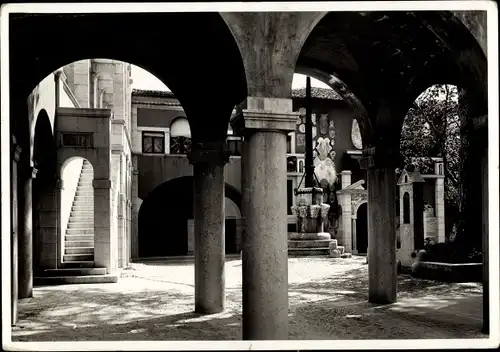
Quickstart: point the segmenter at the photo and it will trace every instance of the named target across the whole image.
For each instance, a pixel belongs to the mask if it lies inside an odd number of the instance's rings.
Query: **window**
[[[409,193],[407,192],[405,192],[403,198],[403,216],[404,220],[402,221],[406,224],[409,224],[410,222],[410,200]]]
[[[288,134],[287,137],[287,152],[288,154],[292,153],[292,138],[291,134]]]
[[[227,139],[227,147],[229,152],[231,156],[241,156],[242,154],[242,141],[240,137],[234,136],[228,136]]]
[[[293,156],[291,156],[287,158],[287,172],[297,172],[297,157]]]
[[[293,180],[289,180],[291,179],[287,180],[287,213],[288,215],[292,215],[291,207],[293,206],[293,198],[294,194],[293,185]]]
[[[143,131],[143,153],[162,154],[165,152],[164,144],[165,137],[163,132],[149,132]]]
[[[439,175],[443,175],[443,164],[439,163],[441,164],[438,165]]]
[[[178,117],[171,122],[170,129],[170,154],[186,154],[191,150],[191,146],[192,142],[191,139],[190,126],[188,120],[184,117]]]

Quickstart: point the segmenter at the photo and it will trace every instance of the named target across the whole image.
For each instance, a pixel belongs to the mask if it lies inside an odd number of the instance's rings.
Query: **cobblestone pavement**
[[[33,298],[20,301],[19,324],[12,329],[13,341],[166,340],[241,340],[241,260],[231,260],[226,263],[226,282],[227,308],[224,313],[202,316],[194,313],[194,264],[167,264],[163,263],[133,264],[123,271],[118,283],[56,286],[35,288]],[[289,258],[289,338],[302,340],[359,339],[473,338],[487,337],[479,332],[481,328],[481,303],[482,285],[474,283],[458,284],[445,284],[433,281],[414,279],[407,275],[398,276],[398,303],[390,305],[376,305],[368,303],[367,266],[363,257],[354,257],[350,259],[308,258]]]

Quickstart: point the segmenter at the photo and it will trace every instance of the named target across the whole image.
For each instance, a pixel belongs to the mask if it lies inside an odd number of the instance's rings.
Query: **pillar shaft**
[[[395,204],[396,196],[396,182],[395,169],[391,163],[395,158],[393,154],[381,149],[371,148],[363,151],[364,157],[362,164],[367,170],[368,206],[368,239],[369,301],[373,303],[391,303],[396,302],[397,290],[396,234],[395,218],[396,214]]]
[[[225,225],[224,178],[224,165],[228,159],[228,155],[224,149],[224,141],[210,146],[195,146],[189,156],[190,161],[193,165],[194,177],[194,232],[195,272],[195,311],[204,314],[211,314],[220,312],[225,309]]]
[[[243,213],[245,220],[245,231],[243,237],[242,259],[243,309],[243,340],[288,340],[288,257],[286,201],[286,133],[294,130],[298,114],[292,113],[291,100],[248,97],[246,109],[232,121],[233,129],[245,136],[243,162]]]
[[[111,217],[112,209],[112,182],[108,179],[93,179],[94,197],[94,261],[96,267],[105,267],[108,274],[113,274],[116,270],[117,263],[114,259],[117,245],[115,240],[116,236],[113,236],[112,231]]]
[[[352,252],[353,254],[357,254],[358,250],[357,249],[357,231],[356,224],[357,218],[352,218]]]
[[[12,203],[12,212],[11,217],[12,221],[11,244],[11,324],[14,325],[17,323],[18,313],[18,165],[21,149],[19,146],[15,146],[13,153],[11,180],[11,188],[12,192],[11,197]]]
[[[275,132],[257,132],[245,141],[245,193],[245,207],[246,231],[243,242],[243,340],[288,339],[288,255],[286,205],[286,168],[286,134]]]
[[[33,185],[33,179],[36,175],[36,169],[31,168],[25,181],[23,191],[24,191],[23,204],[22,227],[20,232],[18,245],[19,249],[19,276],[18,280],[19,284],[18,291],[19,298],[27,298],[32,297],[33,285],[33,203],[32,199]]]

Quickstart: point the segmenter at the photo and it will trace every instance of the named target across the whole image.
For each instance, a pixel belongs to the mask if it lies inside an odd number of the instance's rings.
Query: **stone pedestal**
[[[193,150],[188,156],[194,170],[194,225],[195,279],[195,311],[199,313],[210,314],[221,312],[225,307],[225,275],[224,271],[225,261],[225,211],[224,178],[224,165],[229,161],[229,155],[225,149],[224,142],[194,144]]]
[[[373,303],[396,303],[397,289],[396,233],[395,218],[395,196],[396,188],[395,169],[392,162],[395,158],[393,154],[383,149],[370,148],[363,151],[362,166],[367,169],[368,199],[368,237],[369,301]]]
[[[288,233],[288,254],[294,256],[308,256],[322,254],[328,255],[331,238],[330,234],[323,231],[324,219],[328,215],[329,205],[322,203],[322,196],[323,192],[321,188],[310,188],[304,188],[297,190],[297,205],[292,206],[291,211],[297,218],[297,232]]]
[[[234,131],[245,137],[243,159],[243,213],[245,224],[242,253],[243,263],[242,273],[243,281],[243,340],[288,340],[288,261],[286,194],[286,133],[295,130],[298,113],[292,113],[292,101],[288,99],[278,99],[250,97],[247,100],[247,109],[235,117],[231,122]]]

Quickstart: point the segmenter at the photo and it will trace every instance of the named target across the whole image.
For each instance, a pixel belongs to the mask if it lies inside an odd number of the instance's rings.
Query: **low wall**
[[[451,263],[431,262],[417,261],[412,266],[411,274],[413,277],[447,282],[482,282],[482,263]]]

